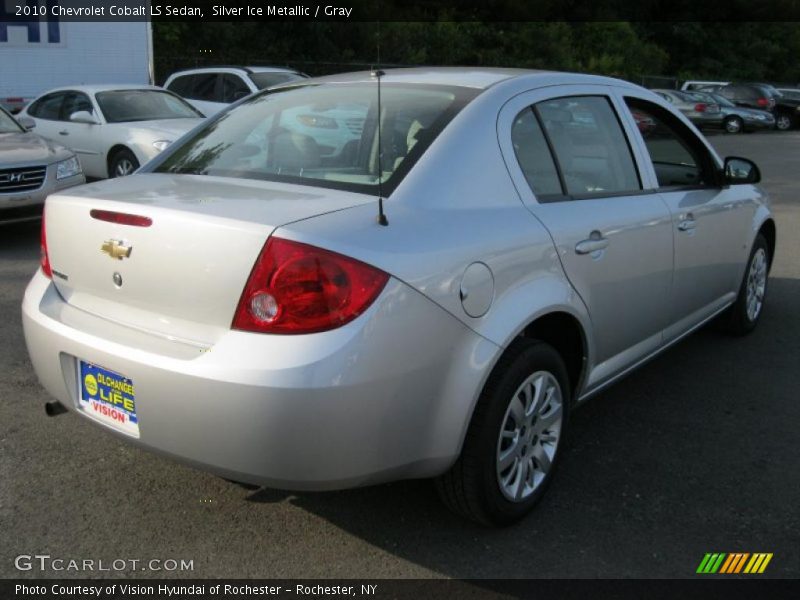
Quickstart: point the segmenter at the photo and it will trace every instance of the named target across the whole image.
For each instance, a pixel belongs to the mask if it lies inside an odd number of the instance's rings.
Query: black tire
[[[790,114],[783,112],[776,114],[775,118],[776,118],[775,126],[777,130],[786,131],[792,128],[793,122],[792,116]]]
[[[495,367],[478,401],[466,435],[461,455],[449,471],[436,480],[436,487],[444,503],[453,511],[471,520],[488,525],[502,526],[514,523],[530,512],[546,492],[558,464],[564,443],[564,436],[567,429],[571,392],[565,364],[558,352],[549,345],[536,340],[519,339],[508,350]],[[501,488],[497,462],[501,447],[501,431],[507,431],[510,407],[522,385],[533,375],[540,372],[550,374],[561,391],[560,427],[555,443],[549,446],[554,452],[548,469],[538,484],[534,484],[529,495],[523,499],[515,501],[508,499]],[[523,448],[515,460],[514,465],[527,460],[532,467],[544,446],[540,440],[538,448],[529,450],[528,455]],[[548,417],[539,415],[536,410],[527,436],[533,435],[532,444],[536,444],[538,436],[533,434],[536,416],[541,417],[543,424]],[[558,402],[546,401],[552,410],[547,414],[553,414]],[[555,432],[555,428],[541,434],[550,436]],[[514,441],[513,445],[520,448],[526,444]],[[524,437],[526,429],[523,425],[520,431]]]
[[[138,161],[134,154],[128,149],[120,149],[114,154],[109,162],[109,178],[115,178],[125,176],[131,174],[140,166]]]
[[[754,330],[762,314],[768,285],[768,272],[771,259],[767,242],[763,235],[758,234],[754,241],[737,298],[733,305],[720,316],[718,323],[722,330],[732,335],[743,336]],[[763,251],[766,262],[765,269],[766,269],[762,299],[754,318],[748,310],[748,288],[752,275],[751,271],[757,254]]]
[[[725,119],[723,126],[726,132],[730,134],[734,134],[741,133],[744,128],[744,124],[742,119],[736,116],[732,116]]]

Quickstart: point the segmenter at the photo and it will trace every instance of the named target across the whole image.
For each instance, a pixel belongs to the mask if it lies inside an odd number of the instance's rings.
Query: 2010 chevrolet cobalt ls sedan
[[[443,500],[460,513],[485,523],[504,524],[522,517],[541,497],[554,474],[573,407],[712,318],[739,335],[753,329],[762,313],[776,230],[755,164],[740,158],[721,160],[692,125],[658,96],[628,83],[602,77],[512,70],[413,69],[312,79],[250,97],[219,115],[132,176],[49,197],[42,235],[42,263],[27,290],[23,305],[25,336],[36,372],[45,389],[70,410],[131,442],[237,480],[294,490],[335,489],[411,477],[436,477]],[[341,147],[330,143],[332,129],[348,141]],[[348,114],[347,120],[325,118],[326,113]]]

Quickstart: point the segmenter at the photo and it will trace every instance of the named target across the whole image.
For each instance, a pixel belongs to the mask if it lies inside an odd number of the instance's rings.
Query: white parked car
[[[180,71],[172,74],[164,84],[164,88],[184,98],[208,117],[222,110],[231,104],[255,92],[309,77],[303,73],[289,69],[277,67],[208,67]]]
[[[22,111],[19,116],[32,118],[38,134],[72,149],[77,154],[86,177],[97,178],[117,177],[130,174],[158,154],[171,143],[204,120],[204,116],[181,98],[160,88],[140,85],[89,85],[54,89],[39,97]]]

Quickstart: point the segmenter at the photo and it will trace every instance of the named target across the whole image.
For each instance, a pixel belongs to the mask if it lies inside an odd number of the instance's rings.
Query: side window
[[[192,75],[193,83],[191,89],[186,97],[196,100],[202,100],[208,102],[219,102],[220,100],[217,96],[217,73],[201,73],[197,75]]]
[[[71,115],[80,111],[85,111],[91,114],[94,112],[93,106],[89,98],[85,94],[76,92],[71,92],[66,97],[62,106],[61,119],[64,120],[69,120]]]
[[[228,103],[232,103],[251,94],[250,90],[244,82],[239,76],[232,74],[222,74],[222,102]]]
[[[553,150],[566,194],[575,197],[618,194],[638,191],[642,189],[630,147],[617,116],[608,99],[600,96],[577,96],[544,101],[533,107]]]
[[[62,92],[48,94],[37,101],[28,109],[28,113],[34,117],[47,120],[60,120],[61,108],[66,93]]]
[[[512,142],[516,156],[522,171],[529,185],[537,197],[562,196],[563,192],[555,163],[540,125],[531,108],[527,108],[518,115],[513,124],[511,132]]]
[[[166,89],[180,96],[187,97],[190,93],[193,81],[193,77],[189,75],[185,75],[176,78],[170,83]]]
[[[638,128],[643,138],[655,170],[659,188],[665,188],[710,185],[715,185],[716,180],[713,160],[695,135],[678,119],[666,110],[646,101],[633,98],[626,98],[626,102],[631,111]]]

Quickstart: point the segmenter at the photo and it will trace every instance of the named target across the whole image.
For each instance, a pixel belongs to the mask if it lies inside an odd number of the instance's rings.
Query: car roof
[[[79,91],[90,94],[107,91],[151,90],[162,91],[166,91],[161,88],[156,86],[137,84],[93,84],[89,85],[82,85],[64,86],[51,89],[40,95],[63,91]]]
[[[474,88],[484,90],[502,82],[525,79],[533,85],[583,84],[618,85],[629,87],[638,87],[627,82],[609,77],[552,71],[505,68],[471,67],[416,67],[383,69],[382,82],[391,83],[424,84]],[[363,83],[376,81],[371,71],[362,71],[318,77],[308,80],[290,82],[276,86],[272,89],[306,84],[310,81],[317,83]]]
[[[217,66],[209,66],[183,69],[173,72],[168,78],[184,75],[221,72],[235,73],[282,72],[296,74],[301,74],[297,70],[286,67],[270,66],[245,66],[223,65]]]

